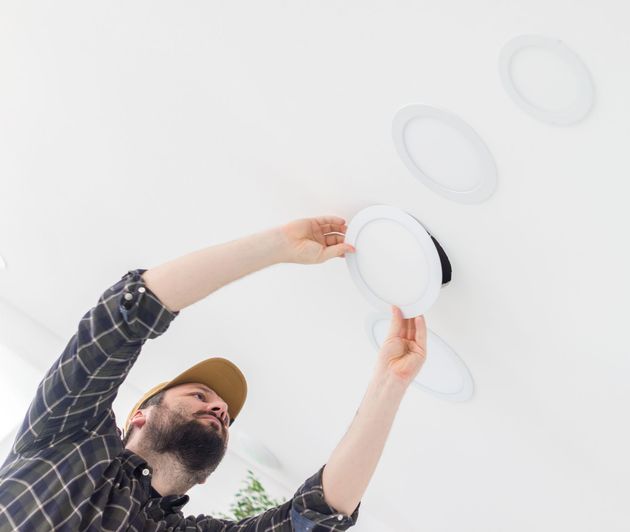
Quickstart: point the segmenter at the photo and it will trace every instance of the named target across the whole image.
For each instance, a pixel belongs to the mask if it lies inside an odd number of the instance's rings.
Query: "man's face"
[[[155,452],[174,454],[184,467],[204,480],[218,465],[225,454],[229,437],[229,418],[227,404],[213,390],[202,384],[191,383],[177,386],[169,389],[165,392],[162,404],[152,407],[143,431],[146,439]]]

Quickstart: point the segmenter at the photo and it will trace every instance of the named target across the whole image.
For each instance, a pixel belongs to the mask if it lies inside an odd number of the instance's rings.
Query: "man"
[[[204,515],[185,517],[181,510],[189,498],[185,493],[197,483],[203,483],[220,462],[228,444],[230,426],[237,417],[246,397],[246,382],[238,367],[223,358],[212,358],[199,363],[172,380],[151,388],[131,411],[126,422],[123,442],[111,406],[119,388],[138,356],[145,341],[163,334],[180,311],[230,282],[274,263],[317,264],[356,250],[342,241],[347,227],[343,219],[329,216],[299,220],[238,240],[200,250],[150,270],[132,270],[102,294],[97,303],[80,321],[78,330],[40,384],[9,455],[0,471],[0,530],[101,530],[312,531],[345,530],[356,523],[361,499],[378,462],[401,399],[426,358],[426,328],[423,316],[405,320],[395,306],[389,335],[380,352],[371,382],[351,426],[324,466],[299,487],[292,499],[259,515],[235,522]]]

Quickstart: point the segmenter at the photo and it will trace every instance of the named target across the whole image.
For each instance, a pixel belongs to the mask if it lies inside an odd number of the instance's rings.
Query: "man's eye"
[[[193,395],[197,397],[201,400],[202,400],[203,402],[204,398],[203,394],[199,393],[194,393]]]

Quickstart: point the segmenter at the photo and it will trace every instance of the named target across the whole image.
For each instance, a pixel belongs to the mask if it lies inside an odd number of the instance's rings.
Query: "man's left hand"
[[[281,227],[281,231],[286,245],[286,262],[302,264],[319,264],[335,257],[345,257],[345,252],[356,252],[355,248],[344,242],[347,226],[343,218],[332,216],[323,216],[323,217],[299,219],[291,222]]]

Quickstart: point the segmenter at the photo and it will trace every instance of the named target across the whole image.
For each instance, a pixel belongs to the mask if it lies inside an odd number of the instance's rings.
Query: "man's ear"
[[[138,410],[132,417],[130,423],[133,426],[138,429],[139,429],[146,423],[147,419],[144,412],[142,410]]]

